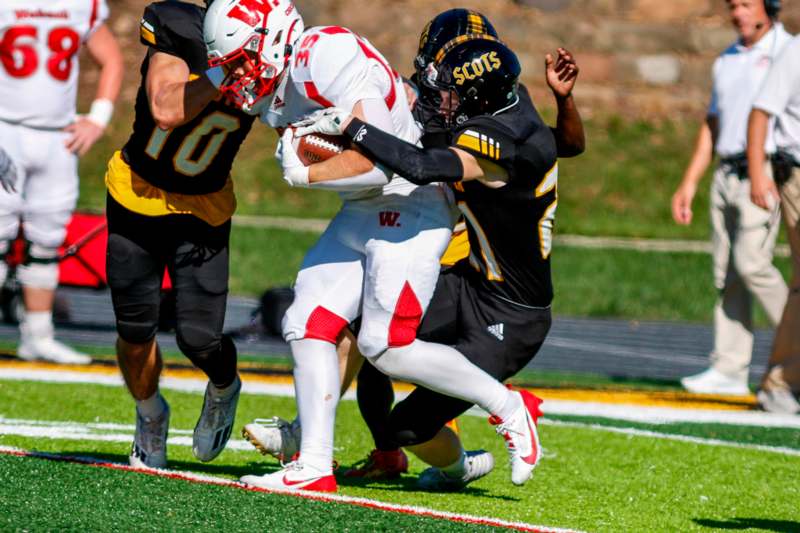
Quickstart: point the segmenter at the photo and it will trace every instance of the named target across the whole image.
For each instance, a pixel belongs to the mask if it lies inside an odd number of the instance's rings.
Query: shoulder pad
[[[291,63],[291,72],[292,80],[304,84],[310,82],[315,86],[318,93],[324,95],[334,82],[350,73],[358,73],[358,69],[354,69],[352,63],[363,57],[355,34],[343,28],[334,26],[314,27],[303,33],[297,43],[297,49],[293,55]]]
[[[146,7],[140,25],[140,39],[142,43],[157,50],[179,56],[184,56],[196,47],[205,47],[202,35],[202,23],[204,11],[198,6],[184,2],[174,1],[152,3]]]
[[[453,146],[463,149],[476,156],[491,160],[500,161],[512,156],[514,152],[515,140],[511,131],[499,122],[496,118],[489,116],[480,116],[469,120],[462,125],[453,134]]]

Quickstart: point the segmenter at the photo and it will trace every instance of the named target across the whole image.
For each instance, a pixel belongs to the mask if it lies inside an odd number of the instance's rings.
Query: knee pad
[[[71,210],[62,210],[64,211],[36,213],[25,213],[24,218],[23,232],[27,241],[48,248],[57,248],[63,244],[66,236],[66,228],[71,216]]]
[[[143,344],[148,342],[154,338],[158,330],[158,326],[157,321],[150,321],[134,322],[123,320],[116,320],[117,335],[125,341],[131,344]]]
[[[8,251],[10,243],[19,236],[19,228],[20,222],[19,215],[14,213],[7,213],[5,214],[0,214],[0,241],[6,242],[6,249],[4,253]]]
[[[390,307],[389,302],[380,302],[380,307],[374,307],[364,314],[358,338],[358,343],[361,353],[367,357],[374,357],[382,353],[388,348],[401,348],[409,345],[414,342],[424,311],[417,296],[407,281]]]
[[[20,282],[23,286],[28,287],[54,290],[58,284],[59,271],[58,262],[58,251],[56,248],[46,247],[36,244],[30,243],[27,252],[24,262],[17,269],[17,275]]]
[[[7,277],[9,268],[8,266],[7,257],[9,253],[10,247],[10,241],[4,240],[0,240],[0,286],[4,283]]]
[[[176,329],[176,339],[179,349],[188,357],[194,361],[196,359],[206,359],[219,350],[224,336],[220,332],[214,331],[204,323],[198,321],[192,324],[178,323]]]
[[[297,305],[292,304],[286,312],[282,322],[283,337],[287,341],[303,339],[316,339],[336,344],[339,336],[348,323],[346,319],[321,306],[317,306],[307,317],[304,325]]]

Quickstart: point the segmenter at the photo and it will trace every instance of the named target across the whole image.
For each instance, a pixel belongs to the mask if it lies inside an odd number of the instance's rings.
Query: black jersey
[[[133,132],[122,152],[125,160],[136,174],[153,185],[169,192],[188,194],[207,194],[222,189],[228,178],[235,155],[250,129],[255,118],[222,101],[212,101],[190,122],[170,130],[163,130],[157,127],[150,111],[145,85],[149,62],[149,54],[141,66],[142,81],[136,99]],[[167,53],[180,58],[186,62],[193,76],[201,76],[207,68],[207,54],[202,32],[204,9],[196,5],[178,1],[170,0],[151,4],[146,7],[141,23],[141,42],[154,51]]]
[[[521,90],[518,105],[496,115],[475,117],[460,125],[454,132],[452,145],[500,166],[508,172],[509,180],[505,186],[493,189],[478,181],[459,182],[454,185],[458,205],[467,222],[470,245],[470,262],[481,274],[484,285],[496,295],[519,304],[536,307],[546,307],[551,303],[553,292],[549,260],[555,211],[557,203],[557,159],[555,139],[549,127],[543,123],[526,91]]]

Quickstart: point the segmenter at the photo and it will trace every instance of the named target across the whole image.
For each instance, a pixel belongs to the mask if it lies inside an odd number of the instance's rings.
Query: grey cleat
[[[466,451],[466,472],[462,477],[458,478],[451,477],[438,468],[434,467],[430,467],[421,473],[417,480],[417,486],[421,489],[431,491],[459,491],[465,487],[470,483],[479,479],[489,474],[494,469],[494,458],[490,452],[484,450]]]

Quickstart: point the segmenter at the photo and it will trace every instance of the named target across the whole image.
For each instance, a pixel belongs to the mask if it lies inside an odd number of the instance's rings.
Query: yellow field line
[[[729,411],[741,411],[752,410],[756,404],[754,396],[739,397],[700,395],[677,391],[604,390],[569,388],[536,388],[535,393],[545,400],[553,400],[666,407],[684,409],[707,409]],[[89,374],[116,375],[119,371],[116,366],[92,364],[88,365],[59,365],[43,362],[30,362],[14,360],[0,361],[0,372],[4,369],[39,370],[80,372]],[[279,375],[250,372],[246,366],[239,369],[244,381],[268,384],[293,384],[291,375]],[[197,369],[180,368],[165,366],[164,376],[168,377],[192,379],[205,379],[205,375]],[[413,389],[412,385],[405,383],[396,383],[394,388],[398,391],[407,392]]]

